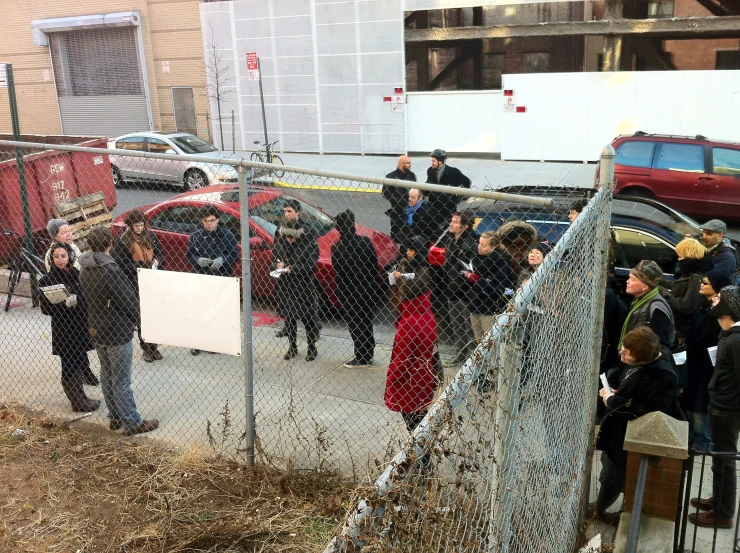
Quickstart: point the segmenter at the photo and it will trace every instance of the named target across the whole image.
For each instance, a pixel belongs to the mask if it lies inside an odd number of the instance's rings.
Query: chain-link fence
[[[23,171],[8,154],[0,165],[0,262],[7,267],[0,358],[4,400],[44,409],[50,415],[71,418],[92,410],[91,420],[131,435],[159,426],[151,436],[184,448],[202,441],[229,455],[260,458],[275,465],[341,471],[354,479],[381,471],[406,440],[427,406],[457,372],[486,330],[538,264],[529,262],[529,251],[546,238],[554,244],[568,228],[567,212],[578,193],[567,191],[554,200],[462,189],[449,198],[432,185],[399,183],[404,206],[392,208],[382,191],[382,181],[209,157],[209,145],[198,141],[174,144],[155,133],[111,143],[117,150],[0,141],[7,153],[22,145]],[[527,337],[518,362],[526,369],[509,394],[512,405],[499,408],[531,411],[531,425],[556,409],[558,419],[584,422],[584,411],[564,412],[586,391],[571,392],[587,378],[573,366],[562,368],[559,380],[552,381],[523,361],[537,354],[553,359],[552,351],[575,350],[561,360],[577,360],[592,343],[561,342],[559,333],[587,332],[595,284],[602,275],[593,251],[601,236],[593,225],[584,223],[555,254],[562,264],[551,263],[544,289],[534,294],[543,316],[516,316],[511,328]],[[567,386],[566,404],[541,402],[545,385]],[[425,351],[413,350],[414,339],[424,318]],[[248,224],[241,216],[240,177],[249,212]],[[240,275],[249,274],[251,294],[240,294]],[[100,228],[110,228],[114,239],[107,254],[106,234]],[[470,410],[459,422],[469,421],[477,400],[467,399]],[[444,209],[450,199],[464,214]],[[241,334],[240,314],[251,322]],[[582,444],[572,439],[574,456]],[[516,465],[523,452],[508,460]]]
[[[361,489],[341,534],[327,547],[327,551],[493,551],[530,552],[573,551],[578,537],[580,516],[589,482],[592,436],[608,253],[611,187],[607,185],[594,197],[531,276],[525,276],[515,294],[469,360],[433,406],[410,440],[389,464],[372,489]],[[544,213],[534,217],[517,215],[517,220],[543,221]]]

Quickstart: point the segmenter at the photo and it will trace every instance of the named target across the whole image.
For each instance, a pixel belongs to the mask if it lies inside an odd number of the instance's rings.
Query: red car
[[[740,201],[740,143],[735,143],[710,140],[700,135],[694,137],[657,135],[638,132],[633,135],[618,136],[611,144],[616,150],[615,169],[616,193],[654,199],[686,213],[707,218],[738,219],[737,205]],[[597,164],[596,182],[598,182],[599,169]]]
[[[283,205],[286,199],[297,200],[302,206],[301,216],[307,226],[318,238],[320,253],[316,274],[325,292],[323,300],[333,307],[339,307],[335,292],[335,275],[331,261],[331,248],[339,239],[339,234],[334,228],[334,220],[320,209],[294,196],[272,188],[250,186],[248,190],[249,227],[252,264],[252,291],[258,297],[272,297],[275,279],[269,276],[273,261],[272,248],[275,240],[274,235],[277,225],[283,219]],[[203,206],[212,204],[221,212],[220,225],[229,230],[240,240],[240,218],[239,191],[237,185],[217,185],[181,194],[161,203],[146,205],[138,208],[146,214],[148,225],[160,240],[167,263],[167,270],[190,272],[192,268],[185,256],[190,233],[202,227],[197,210]],[[369,237],[377,253],[381,270],[388,267],[399,257],[399,250],[395,242],[387,235],[364,226],[358,225],[358,234]],[[112,229],[115,235],[123,233],[125,213],[115,219]],[[241,276],[241,260],[235,265],[235,275]]]

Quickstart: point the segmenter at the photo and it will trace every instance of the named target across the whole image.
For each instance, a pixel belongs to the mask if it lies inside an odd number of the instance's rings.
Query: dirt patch
[[[15,406],[0,405],[0,552],[143,552],[297,552],[322,551],[344,517],[354,487],[333,474],[286,473],[260,466],[252,470],[231,460],[216,457],[208,446],[183,452],[168,449],[143,439],[124,438],[95,425],[78,422],[68,426]]]

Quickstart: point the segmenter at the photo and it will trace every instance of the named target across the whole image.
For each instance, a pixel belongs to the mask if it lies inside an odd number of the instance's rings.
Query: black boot
[[[100,405],[100,401],[89,398],[85,394],[83,386],[83,375],[78,370],[70,379],[62,379],[62,386],[66,396],[70,402],[74,412],[92,412],[98,409]]]
[[[289,360],[297,356],[297,345],[295,342],[290,344],[288,352],[284,355],[284,360]]]
[[[85,362],[79,367],[77,372],[81,373],[83,384],[93,386],[100,386],[100,381],[92,371],[89,365],[89,362]]]
[[[307,350],[306,361],[312,361],[316,359],[318,355],[318,352],[315,343],[311,343],[310,345],[309,343]]]

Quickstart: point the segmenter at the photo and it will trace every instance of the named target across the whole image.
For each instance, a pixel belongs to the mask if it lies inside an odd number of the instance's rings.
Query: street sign
[[[256,52],[247,52],[246,55],[248,78],[251,81],[259,80],[259,65],[258,58]]]
[[[505,113],[516,113],[516,102],[515,95],[513,90],[503,90],[503,98],[504,102],[503,104]]]
[[[7,88],[6,66],[6,64],[4,63],[0,63],[0,87],[3,87]]]
[[[393,95],[391,101],[392,107],[392,111],[397,112],[404,110],[404,95]]]

